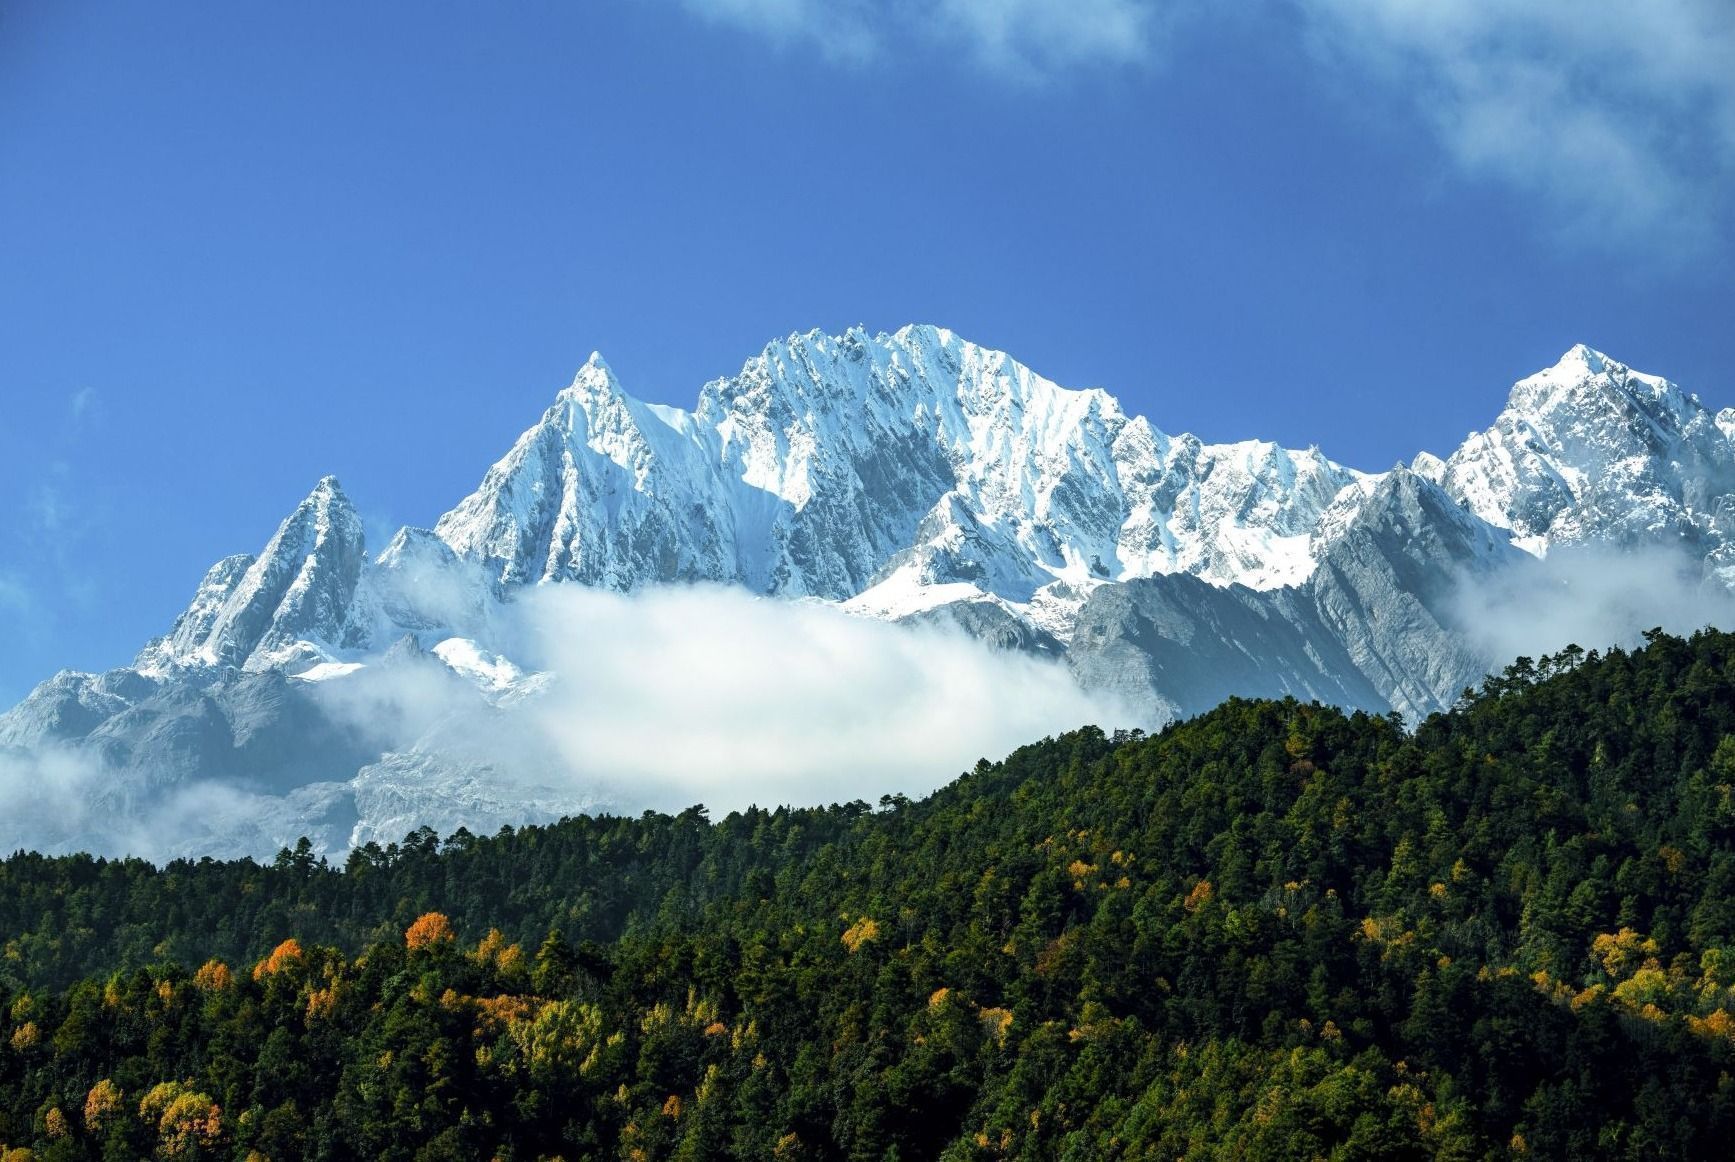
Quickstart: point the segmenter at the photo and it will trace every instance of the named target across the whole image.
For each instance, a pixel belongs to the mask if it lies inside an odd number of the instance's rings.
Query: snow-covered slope
[[[691,411],[635,400],[596,354],[477,486],[430,529],[406,528],[370,557],[357,513],[334,478],[322,479],[259,550],[212,565],[183,614],[128,667],[98,675],[61,672],[0,718],[0,779],[87,774],[97,812],[49,832],[0,829],[0,842],[98,846],[107,811],[135,818],[211,781],[226,787],[205,850],[249,850],[299,827],[333,850],[421,822],[482,827],[597,806],[636,807],[562,780],[553,754],[516,738],[559,675],[537,670],[515,613],[528,590],[561,583],[628,591],[665,583],[714,582],[773,598],[819,600],[861,617],[955,627],[999,648],[1064,660],[1082,684],[1136,700],[1147,726],[1204,708],[1227,693],[1294,695],[1420,716],[1442,707],[1499,660],[1465,622],[1480,586],[1517,574],[1557,546],[1684,545],[1716,584],[1735,575],[1735,410],[1714,414],[1679,389],[1582,346],[1515,386],[1495,424],[1444,458],[1422,453],[1410,469],[1359,473],[1310,450],[1253,441],[1217,445],[1128,416],[1105,391],[1064,389],[1010,358],[936,327],[910,326],[891,334],[794,335],[769,345],[733,375],[704,385]]]

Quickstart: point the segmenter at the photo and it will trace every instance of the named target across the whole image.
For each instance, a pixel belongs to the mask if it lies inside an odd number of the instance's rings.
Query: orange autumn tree
[[[277,974],[289,966],[300,962],[305,954],[298,940],[291,938],[281,943],[263,960],[256,965],[253,971],[253,979],[258,980]]]
[[[452,943],[455,937],[450,921],[443,913],[429,912],[419,917],[405,932],[406,947],[412,951]]]

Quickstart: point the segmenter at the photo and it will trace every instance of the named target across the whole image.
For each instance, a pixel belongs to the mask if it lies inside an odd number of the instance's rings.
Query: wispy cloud
[[[765,36],[777,43],[815,48],[830,60],[860,64],[874,58],[881,49],[883,30],[876,4],[869,0],[681,0],[685,9],[707,20]]]
[[[1529,0],[1521,5],[1494,0],[1295,0],[1309,17],[1313,48],[1322,63],[1354,68],[1419,114],[1453,160],[1466,171],[1544,197],[1560,225],[1579,239],[1603,234],[1624,241],[1636,235],[1688,244],[1701,240],[1726,205],[1725,185],[1735,173],[1735,7],[1722,0],[1608,0],[1590,7],[1575,0]]]
[[[27,492],[26,509],[33,530],[46,538],[59,538],[66,534],[72,521],[73,513],[59,481],[65,475],[64,464],[55,464],[52,477],[33,484]]]
[[[25,538],[35,557],[38,576],[51,582],[57,598],[76,607],[86,606],[96,597],[96,586],[80,552],[99,523],[95,505],[88,495],[81,494],[72,465],[63,459],[51,462],[46,472],[27,489],[23,503]]]
[[[981,62],[998,71],[1049,73],[1077,64],[1137,64],[1154,51],[1157,9],[1168,7],[1143,0],[937,0],[934,15],[938,28],[964,46]]]
[[[1730,206],[1727,192],[1735,175],[1735,5],[1725,0],[1608,0],[1589,7],[1577,0],[1264,0],[1267,23],[1245,22],[1251,36],[1263,27],[1286,37],[1299,14],[1314,67],[1350,78],[1357,91],[1415,121],[1459,171],[1473,180],[1496,182],[1536,200],[1541,213],[1576,241],[1687,246],[1704,241]],[[1003,80],[1060,80],[1093,67],[1150,65],[1185,19],[1212,19],[1214,10],[1193,0],[681,0],[688,11],[856,65],[891,58],[913,45],[949,53]]]
[[[1465,578],[1456,594],[1455,617],[1473,643],[1498,667],[1521,655],[1535,657],[1575,644],[1587,648],[1637,644],[1643,630],[1658,626],[1672,633],[1687,634],[1708,626],[1735,626],[1735,597],[1723,584],[1706,575],[1704,562],[1676,545],[1637,548],[1561,547],[1538,562],[1527,558],[1497,578]]]
[[[14,574],[4,572],[0,572],[0,611],[6,611],[19,616],[29,615],[34,612],[36,603],[33,594],[25,583]]]
[[[1158,12],[1176,5],[1147,0],[681,0],[687,9],[704,18],[764,35],[780,43],[812,47],[830,59],[859,64],[895,54],[911,44],[960,53],[973,63],[1010,79],[1037,80],[1076,65],[1140,64],[1153,53]]]
[[[76,390],[69,399],[68,406],[72,422],[76,426],[94,417],[98,413],[99,397],[95,389],[87,385]]]

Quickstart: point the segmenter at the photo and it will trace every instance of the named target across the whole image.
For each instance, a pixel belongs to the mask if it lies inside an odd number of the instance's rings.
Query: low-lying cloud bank
[[[215,687],[209,704],[229,706],[229,725],[286,740],[249,767],[176,766],[216,711],[181,692],[110,753],[132,756],[113,762],[93,747],[0,748],[0,849],[87,850],[162,860],[182,855],[269,855],[304,834],[331,855],[368,841],[393,842],[421,824],[448,835],[461,824],[479,832],[586,811],[677,811],[701,803],[716,816],[752,805],[809,805],[933,791],[975,764],[1045,736],[1092,723],[1108,729],[1141,721],[1139,709],[1084,691],[1060,661],[994,650],[956,631],[856,619],[822,604],[759,598],[725,587],[675,587],[624,596],[570,585],[526,591],[490,620],[485,644],[442,647],[463,674],[429,654],[397,648],[352,673],[322,681]],[[1589,649],[1633,643],[1652,625],[1678,632],[1735,624],[1735,595],[1704,577],[1703,564],[1681,549],[1567,550],[1459,588],[1451,617],[1494,668],[1576,643]]]
[[[983,757],[997,758],[1025,742],[1092,722],[1110,728],[1136,720],[1130,709],[1083,692],[1063,664],[994,650],[955,631],[898,626],[851,617],[817,604],[760,599],[721,587],[661,589],[629,597],[570,587],[540,590],[525,605],[534,659],[560,676],[547,693],[525,708],[538,731],[576,772],[628,798],[667,808],[702,802],[718,813],[755,804],[827,802],[931,791]]]
[[[1687,634],[1706,627],[1735,629],[1735,594],[1705,574],[1703,561],[1680,548],[1647,547],[1635,549],[1563,548],[1497,576],[1459,586],[1454,605],[1455,620],[1474,644],[1500,668],[1520,656],[1537,657],[1573,644],[1589,649],[1636,645],[1645,630],[1658,627],[1675,634]]]
[[[494,644],[524,672],[517,681],[483,689],[428,656],[375,658],[354,675],[292,686],[385,758],[356,770],[330,770],[305,787],[262,786],[246,772],[155,786],[145,771],[112,769],[87,749],[0,752],[0,845],[137,854],[157,859],[189,854],[270,853],[303,833],[334,853],[355,842],[396,840],[420,821],[449,833],[460,821],[478,832],[582,810],[676,810],[703,803],[715,816],[752,805],[808,805],[933,791],[984,757],[997,758],[1025,743],[1090,723],[1112,728],[1138,720],[1130,708],[1084,692],[1060,662],[1000,652],[953,630],[860,620],[823,605],[765,599],[719,587],[676,587],[626,596],[566,585],[531,591],[510,606]]]

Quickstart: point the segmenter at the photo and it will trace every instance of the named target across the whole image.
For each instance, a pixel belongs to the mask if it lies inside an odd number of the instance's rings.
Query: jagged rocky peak
[[[1221,446],[1164,434],[1142,418],[1129,418],[1106,391],[1063,388],[1009,357],[934,326],[913,325],[889,334],[806,332],[770,343],[733,375],[706,384],[693,411],[641,403],[626,393],[599,357],[593,357],[545,415],[434,530],[458,554],[509,585],[568,580],[625,589],[669,579],[741,583],[761,593],[848,600],[886,578],[893,562],[929,540],[936,510],[948,504],[948,525],[987,531],[987,540],[934,577],[977,577],[990,593],[1020,601],[1054,579],[1075,585],[1176,571],[1264,588],[1297,583],[1311,571],[1310,536],[1322,512],[1359,476],[1312,451],[1298,452],[1256,441]]]
[[[480,565],[504,586],[565,581],[627,590],[651,582],[735,579],[728,543],[729,529],[718,523],[720,507],[710,495],[715,486],[705,453],[679,410],[647,404],[628,396],[600,355],[594,354],[536,424],[521,435],[505,456],[491,467],[476,490],[437,521],[434,531],[461,559]]]
[[[227,665],[255,669],[285,665],[342,645],[366,559],[363,524],[335,476],[326,476],[283,522],[257,557],[241,555],[224,559],[211,569],[169,635],[148,647],[139,660],[142,671]]]
[[[1735,426],[1710,413],[1698,399],[1665,379],[1638,371],[1581,343],[1569,349],[1555,365],[1517,382],[1493,427],[1473,435],[1437,469],[1427,464],[1428,473],[1476,515],[1513,533],[1515,543],[1537,554],[1556,544],[1595,540],[1621,543],[1670,535],[1703,542],[1707,551],[1727,538],[1710,525],[1720,502],[1735,490],[1735,447],[1729,433]]]
[[[1511,391],[1506,409],[1537,421],[1553,421],[1563,412],[1575,412],[1574,421],[1594,423],[1606,417],[1640,414],[1668,419],[1664,427],[1677,427],[1703,411],[1696,399],[1663,378],[1638,371],[1581,343],[1573,346],[1552,366],[1516,382]]]

